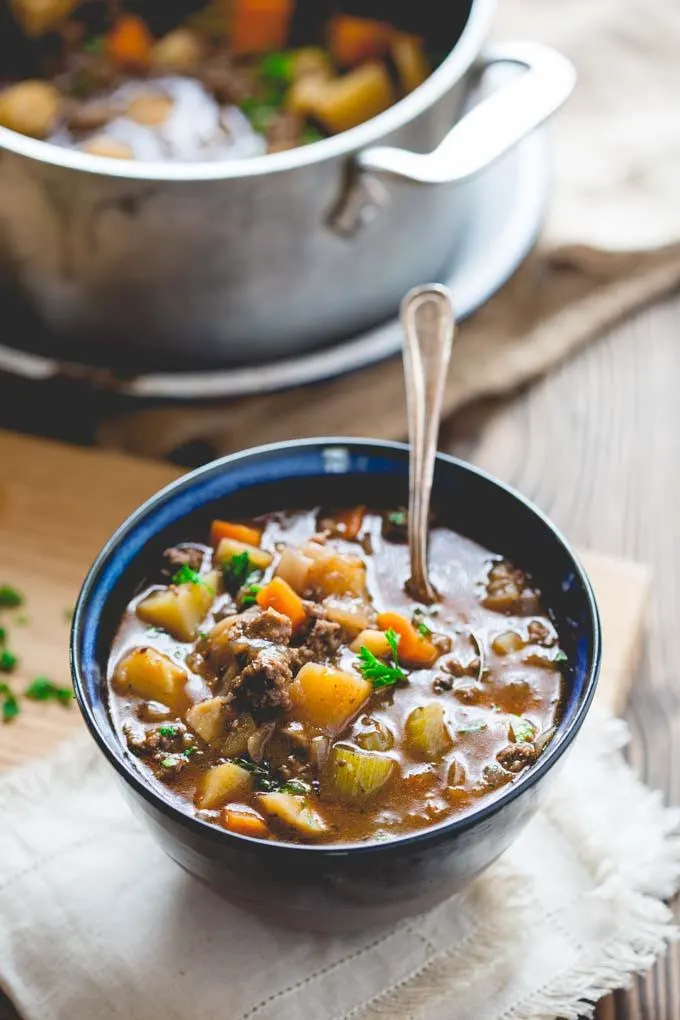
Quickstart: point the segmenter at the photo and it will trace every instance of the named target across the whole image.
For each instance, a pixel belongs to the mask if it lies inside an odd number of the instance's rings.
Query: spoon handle
[[[408,535],[411,566],[411,576],[406,588],[413,597],[426,604],[436,601],[438,596],[428,577],[427,554],[429,511],[435,460],[445,381],[452,348],[455,320],[450,292],[445,287],[433,284],[415,288],[406,295],[401,305],[401,317],[404,334],[403,356],[407,402],[408,429],[410,446]]]

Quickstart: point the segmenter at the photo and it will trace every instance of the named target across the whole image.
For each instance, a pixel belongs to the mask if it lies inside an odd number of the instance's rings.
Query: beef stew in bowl
[[[123,618],[110,659],[111,710],[122,738],[145,772],[181,808],[234,833],[306,843],[341,844],[398,838],[464,814],[514,780],[537,760],[554,734],[561,706],[563,655],[554,626],[531,579],[515,566],[444,527],[432,528],[430,556],[439,578],[440,603],[427,607],[412,601],[402,587],[408,568],[404,510],[368,511],[361,506],[343,510],[280,512],[247,521],[213,520],[210,545],[185,542],[166,550],[161,579],[134,597]]]
[[[148,3],[125,4],[103,0],[12,0],[13,28],[24,34],[11,59],[0,44],[0,61],[12,65],[0,69],[0,125],[26,135],[96,155],[119,159],[201,161],[229,160],[288,150],[348,130],[378,115],[423,83],[433,67],[420,38],[375,18],[356,16],[330,4],[324,17],[307,18],[290,40],[296,8],[293,0],[220,0],[174,5],[174,9]]]
[[[517,493],[469,465],[438,454],[433,488],[432,579],[437,589],[454,597],[441,603],[446,624],[421,616],[402,590],[409,574],[401,510],[366,511],[354,542],[336,514],[324,522],[306,508],[356,506],[399,508],[408,492],[408,449],[404,445],[353,439],[320,439],[285,443],[234,454],[180,478],[133,513],[106,544],[86,578],[74,614],[70,656],[77,700],[92,734],[116,774],[133,810],[170,857],[236,904],[284,925],[324,931],[357,930],[419,913],[459,891],[503,852],[532,817],[553,772],[582,725],[595,691],[600,657],[599,621],[587,577],[563,539],[542,514]],[[389,781],[366,806],[375,820],[412,772],[426,795],[407,795],[422,810],[434,775],[450,812],[442,819],[401,816],[383,817],[370,837],[355,803],[326,797],[323,781],[285,771],[263,739],[267,723],[285,727],[284,713],[265,720],[267,698],[254,709],[251,683],[226,691],[199,662],[201,636],[222,609],[236,621],[223,625],[231,656],[236,627],[269,613],[259,649],[288,656],[310,643],[283,610],[297,604],[244,588],[268,587],[284,553],[276,545],[304,546],[314,534],[326,540],[314,543],[366,564],[367,612],[390,612],[426,626],[414,630],[441,653],[430,667],[416,670],[404,633],[394,649],[386,636],[395,617],[362,628],[380,631],[391,650],[372,644],[377,672],[400,670],[408,676],[381,693],[373,688],[346,729],[332,735],[338,746],[392,759]],[[461,642],[467,629],[477,635],[480,620],[487,620],[485,668],[509,670],[510,661],[538,684],[542,706],[499,701],[499,711],[463,699],[489,681],[438,668],[451,657],[473,670],[476,649]],[[225,715],[249,713],[260,733],[243,752],[215,750],[184,720],[193,703],[231,695]],[[421,703],[441,705],[452,744],[434,766],[406,748],[406,718]],[[152,652],[165,655],[167,691],[175,684],[179,699],[171,708],[158,697],[158,685],[132,690],[117,673],[127,655],[153,644]],[[212,809],[194,804],[200,766],[235,764],[244,770],[243,793]],[[311,840],[260,798],[282,792],[306,802],[338,831]],[[463,746],[469,771],[460,796],[467,797],[488,763],[509,773],[506,781],[464,805],[454,803],[457,774],[448,772]],[[343,638],[335,660],[314,642],[313,659],[321,668],[340,669],[340,660],[362,682],[361,657]],[[289,587],[302,602],[307,627],[343,592],[326,595],[309,585],[296,592],[289,572]],[[531,745],[540,751],[533,763],[516,772],[496,760],[503,747]],[[226,581],[209,577],[223,540],[230,540]],[[490,727],[459,735],[460,719],[489,711]],[[250,547],[248,563],[260,556],[262,576],[240,577],[247,561],[234,541]],[[189,758],[167,782],[159,752],[175,765],[174,755]],[[512,631],[526,646],[512,650],[517,638],[503,639],[494,652],[490,642]],[[182,612],[158,617],[168,600],[182,606]],[[292,632],[288,642],[273,642],[272,616],[281,635]],[[155,596],[143,622],[136,613],[143,602]],[[519,727],[520,716],[539,730],[536,737]],[[522,661],[532,655],[555,662],[553,666]],[[153,747],[155,740],[180,738],[181,744]],[[329,759],[320,758],[320,774],[325,782]],[[517,715],[514,737],[504,727]],[[509,563],[521,566],[525,575],[509,571]],[[362,723],[365,714],[384,726]],[[251,532],[232,529],[241,521]],[[165,725],[173,731],[151,735]]]

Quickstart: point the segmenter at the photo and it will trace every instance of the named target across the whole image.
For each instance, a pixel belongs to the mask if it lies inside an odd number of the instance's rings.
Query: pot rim
[[[447,57],[422,85],[381,114],[354,128],[318,142],[283,152],[226,161],[206,162],[169,162],[121,160],[94,155],[25,136],[0,126],[0,148],[45,164],[99,176],[150,182],[189,182],[253,177],[284,172],[346,156],[376,142],[414,120],[442,97],[462,78],[479,54],[488,35],[497,0],[473,0],[469,16],[461,35]]]
[[[227,455],[179,477],[151,496],[127,517],[104,545],[87,574],[76,602],[70,638],[69,657],[76,699],[91,735],[106,759],[129,788],[167,819],[210,841],[264,855],[306,855],[313,859],[400,853],[405,849],[437,845],[484,823],[529,790],[556,765],[579,732],[589,710],[596,691],[602,655],[601,624],[595,596],[588,576],[578,558],[561,532],[545,514],[520,492],[482,469],[453,456],[437,452],[437,461],[476,476],[509,494],[550,531],[567,553],[584,592],[592,635],[592,642],[583,690],[570,719],[561,719],[556,727],[562,738],[551,741],[534,765],[488,800],[461,817],[454,817],[436,826],[384,841],[331,845],[296,844],[272,839],[265,841],[231,833],[185,812],[160,794],[126,759],[117,734],[111,724],[104,732],[89,696],[81,661],[82,638],[91,597],[104,570],[119,546],[147,515],[157,512],[169,496],[191,488],[201,479],[228,469],[238,461],[269,457],[299,449],[339,446],[361,451],[381,451],[408,455],[409,445],[400,442],[354,437],[313,437],[258,446]],[[102,616],[105,601],[98,612]],[[110,723],[109,709],[104,710]]]

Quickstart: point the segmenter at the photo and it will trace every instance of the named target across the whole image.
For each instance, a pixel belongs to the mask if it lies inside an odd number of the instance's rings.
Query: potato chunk
[[[211,576],[201,583],[188,582],[154,591],[137,606],[137,615],[142,621],[165,630],[178,640],[188,642],[195,640],[199,626],[211,607],[215,593],[216,578]]]
[[[63,18],[72,12],[82,0],[11,0],[11,7],[17,19],[23,27],[28,36],[39,36],[52,29]]]
[[[245,797],[250,793],[253,783],[253,774],[232,761],[212,767],[202,775],[196,789],[195,802],[197,808],[204,810],[219,808],[229,801],[237,800]]]
[[[405,726],[406,739],[412,751],[430,761],[435,761],[441,758],[452,746],[452,739],[444,719],[444,710],[440,704],[433,702],[414,709],[407,718]]]
[[[366,647],[370,652],[378,658],[389,658],[393,652],[384,631],[372,629],[365,629],[356,637],[351,646],[351,650],[358,653],[362,647]]]
[[[331,596],[343,595],[354,596],[364,596],[366,592],[366,567],[360,558],[352,556],[347,556],[332,552],[316,558],[310,568],[308,576],[310,585],[324,595]]]
[[[275,573],[289,584],[292,589],[299,594],[303,594],[309,585],[308,574],[314,560],[304,554],[301,549],[290,546],[286,546],[282,552]]]
[[[372,685],[357,674],[314,663],[308,663],[302,667],[290,689],[290,695],[293,705],[291,714],[294,718],[330,733],[339,733],[356,714],[372,693]]]
[[[134,650],[121,661],[116,668],[114,676],[114,684],[122,693],[131,692],[146,700],[153,700],[174,709],[183,703],[184,689],[187,678],[186,672],[166,655],[152,648],[145,647]]]
[[[61,98],[57,89],[49,83],[39,80],[26,80],[10,86],[0,91],[0,125],[27,136],[42,139],[48,135],[54,126],[59,114]]]
[[[253,567],[262,570],[266,569],[273,560],[272,554],[260,548],[235,539],[223,538],[218,545],[215,555],[216,562],[221,565],[228,562],[234,557],[247,553],[249,560]]]
[[[353,747],[344,745],[336,745],[333,749],[330,762],[330,785],[332,793],[341,800],[352,802],[359,802],[367,800],[376,795],[388,782],[396,766],[394,759],[384,755],[363,751]]]
[[[228,707],[228,699],[221,697],[215,697],[203,701],[193,706],[186,714],[186,722],[202,740],[209,744],[217,744],[225,738],[227,725],[231,717]]]
[[[309,111],[330,132],[339,133],[361,124],[389,108],[395,99],[389,75],[383,63],[376,61],[367,61],[349,73],[325,83],[323,89],[307,104],[312,107]]]
[[[494,652],[499,655],[506,655],[520,650],[524,647],[525,643],[521,636],[515,632],[511,631],[507,631],[497,635],[493,640],[491,647]]]
[[[323,603],[326,616],[331,621],[339,623],[349,635],[354,635],[369,629],[375,618],[375,613],[371,605],[361,598],[328,597]]]
[[[328,826],[320,814],[308,804],[307,797],[295,795],[284,791],[261,794],[258,798],[258,805],[269,815],[287,828],[292,829],[308,837],[319,837],[328,831]]]
[[[204,45],[199,35],[188,28],[180,27],[168,33],[154,44],[151,53],[151,63],[154,68],[182,73],[190,72],[198,67],[204,55]]]

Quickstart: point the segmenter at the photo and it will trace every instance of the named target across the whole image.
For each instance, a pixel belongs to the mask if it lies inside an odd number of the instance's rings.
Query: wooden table
[[[674,498],[680,494],[680,296],[637,314],[542,381],[509,400],[467,411],[450,426],[441,444],[517,486],[545,510],[577,545],[646,562],[652,565],[653,580],[646,645],[627,715],[632,733],[630,759],[649,784],[664,791],[670,804],[680,804],[680,668],[675,646],[680,620],[680,513]],[[619,992],[600,1003],[596,1020],[677,1020],[680,1015],[680,945],[676,944],[648,975],[637,980],[631,990]]]
[[[677,659],[674,642],[680,619],[680,569],[679,512],[673,497],[680,492],[680,354],[677,325],[680,320],[680,296],[640,313],[545,379],[511,399],[471,409],[456,419],[443,433],[441,447],[464,456],[519,487],[545,510],[577,545],[650,563],[654,572],[647,645],[628,713],[633,739],[630,752],[633,763],[650,784],[663,790],[671,803],[680,804],[680,697],[676,685]],[[680,1015],[680,944],[645,977],[637,980],[631,990],[608,997],[598,1007],[597,1020],[677,1020]],[[0,1020],[15,1020],[16,1014],[0,996]]]

